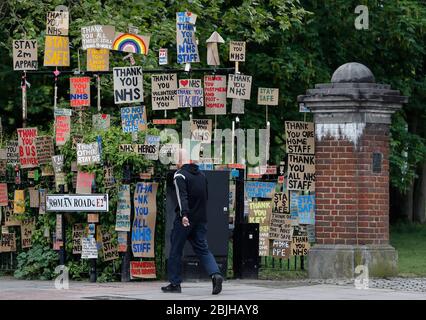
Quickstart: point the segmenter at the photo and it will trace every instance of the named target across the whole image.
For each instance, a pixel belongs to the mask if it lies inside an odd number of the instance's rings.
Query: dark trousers
[[[184,227],[180,218],[176,218],[171,233],[171,245],[167,267],[168,267],[168,277],[171,284],[176,285],[180,284],[182,282],[181,275],[182,256],[184,247],[186,240],[189,240],[193,249],[207,273],[211,276],[216,273],[220,273],[218,266],[211,252],[209,251],[206,236],[207,230],[206,223],[196,223],[192,224],[190,220],[190,226]]]

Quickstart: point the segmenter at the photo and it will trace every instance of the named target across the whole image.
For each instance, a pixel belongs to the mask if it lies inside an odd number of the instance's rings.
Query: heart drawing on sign
[[[180,80],[180,84],[182,87],[186,87],[188,85],[189,81],[190,80]]]

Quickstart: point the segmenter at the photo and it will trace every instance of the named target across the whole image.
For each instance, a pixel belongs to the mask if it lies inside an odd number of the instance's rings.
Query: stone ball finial
[[[354,62],[349,62],[351,63],[346,63],[342,65],[336,69],[332,76],[331,82],[334,83],[375,83],[375,79],[373,74],[369,68],[362,64]]]

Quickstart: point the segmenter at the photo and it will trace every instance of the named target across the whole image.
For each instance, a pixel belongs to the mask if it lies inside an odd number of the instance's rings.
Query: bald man
[[[171,247],[168,262],[168,277],[170,284],[161,288],[163,292],[174,293],[181,293],[181,262],[184,246],[187,239],[190,242],[202,265],[211,278],[213,287],[212,294],[218,294],[221,292],[223,279],[213,255],[209,250],[206,237],[207,229],[207,219],[206,215],[208,194],[206,177],[199,169],[197,164],[188,162],[189,157],[185,149],[180,149],[180,161],[178,165],[178,169],[174,175],[174,183],[178,204],[176,211],[176,217],[171,234]]]

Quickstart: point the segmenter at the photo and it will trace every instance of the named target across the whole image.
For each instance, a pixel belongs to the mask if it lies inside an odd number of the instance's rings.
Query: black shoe
[[[222,283],[224,279],[223,278],[220,274],[214,274],[212,277],[212,283],[213,287],[212,294],[214,295],[219,294],[222,290]]]
[[[180,285],[176,285],[170,284],[164,287],[161,287],[161,290],[166,293],[181,293],[181,287]]]

